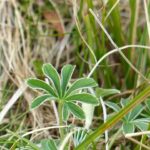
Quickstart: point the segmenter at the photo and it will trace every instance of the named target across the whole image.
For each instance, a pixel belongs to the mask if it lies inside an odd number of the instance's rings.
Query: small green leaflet
[[[94,79],[90,78],[82,78],[77,80],[76,80],[68,90],[66,94],[66,96],[67,96],[73,92],[74,91],[87,88],[92,87],[96,87],[97,85],[97,84]]]
[[[121,92],[119,90],[115,89],[109,89],[97,88],[96,91],[96,93],[98,97],[102,97],[109,96],[114,94],[118,94]]]
[[[70,80],[72,75],[75,68],[75,66],[70,65],[66,65],[62,68],[61,75],[61,82],[62,96],[64,96],[66,89],[68,85],[69,81]]]
[[[67,97],[66,100],[71,101],[79,101],[85,103],[92,104],[96,105],[99,104],[98,99],[94,96],[88,93],[82,93],[80,94],[75,94]]]
[[[107,106],[112,109],[116,112],[120,111],[121,108],[115,103],[111,102],[107,101],[109,102],[105,102],[106,106]]]
[[[26,82],[30,88],[35,89],[44,90],[46,92],[52,94],[50,95],[56,96],[56,95],[52,87],[43,81],[38,79],[31,78],[26,81]]]
[[[73,112],[71,113],[77,117],[77,118],[81,119],[85,119],[85,116],[83,110],[77,105],[71,102],[67,102],[68,107],[70,111],[71,112]]]
[[[50,64],[44,64],[42,69],[44,74],[46,75],[44,76],[47,76],[50,80],[51,81],[52,81],[55,87],[55,88],[57,91],[60,97],[61,93],[60,80],[60,79],[59,75],[56,69]]]
[[[130,133],[134,133],[135,127],[133,123],[127,122],[128,123],[123,123],[123,130],[125,134]]]
[[[46,101],[48,100],[52,100],[54,97],[48,94],[46,94],[41,96],[40,96],[34,99],[31,105],[31,108],[34,109],[37,107],[38,107]]]
[[[42,149],[43,150],[58,150],[55,143],[53,139],[46,139],[41,141]]]

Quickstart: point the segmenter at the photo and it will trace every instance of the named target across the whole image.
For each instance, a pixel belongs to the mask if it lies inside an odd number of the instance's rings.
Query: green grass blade
[[[115,34],[114,39],[114,40],[118,46],[121,46],[124,42],[124,38],[122,33],[123,33],[122,31],[121,20],[119,6],[120,5],[116,5],[115,10],[114,8],[110,15],[108,21],[110,29],[113,33],[114,36]],[[116,0],[109,0],[108,5],[108,9],[111,9],[114,5],[116,2]]]

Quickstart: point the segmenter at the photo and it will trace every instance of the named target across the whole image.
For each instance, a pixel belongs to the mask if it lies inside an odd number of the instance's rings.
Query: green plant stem
[[[82,150],[90,144],[102,134],[107,130],[112,127],[117,123],[127,114],[134,108],[143,101],[149,96],[150,96],[150,86],[149,86],[139,94],[129,103],[115,115],[109,119],[108,118],[107,122],[97,128],[98,129],[93,132],[93,133],[88,136],[87,137],[80,145],[76,147],[76,150]]]
[[[63,124],[63,120],[62,115],[63,103],[61,99],[58,106],[58,108],[59,122],[59,126],[62,126]],[[62,128],[59,129],[61,139],[65,138],[64,137],[64,129]]]

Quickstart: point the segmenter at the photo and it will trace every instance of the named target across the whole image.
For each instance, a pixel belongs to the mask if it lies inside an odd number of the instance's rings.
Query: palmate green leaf
[[[53,88],[49,85],[43,81],[38,79],[32,78],[29,79],[28,78],[26,82],[27,84],[30,88],[35,89],[43,90],[51,94],[51,95],[56,96],[56,95]]]
[[[74,91],[87,88],[92,87],[96,87],[97,85],[97,84],[94,79],[90,78],[82,78],[77,80],[76,80],[68,90],[66,94],[66,96],[67,96],[73,92]]]
[[[53,139],[46,139],[41,141],[42,149],[43,150],[57,150],[56,144],[55,143]]]
[[[72,75],[75,68],[75,66],[69,65],[70,64],[66,65],[62,68],[61,73],[61,83],[62,93],[62,97],[65,93],[65,91],[67,87],[69,81]]]
[[[114,94],[118,94],[121,92],[119,90],[115,89],[109,89],[97,88],[96,91],[96,93],[98,97],[102,97],[109,96]]]
[[[85,103],[92,104],[96,105],[99,104],[98,99],[94,96],[88,93],[79,93],[81,94],[76,94],[68,96],[65,100],[70,101],[77,101]]]
[[[77,118],[81,119],[85,119],[85,115],[82,109],[77,105],[71,102],[67,102],[67,105],[71,113],[77,117]]]
[[[130,122],[125,122],[127,123],[123,123],[123,131],[125,134],[130,133],[134,133],[135,128],[134,124]]]
[[[52,80],[53,85],[54,83],[55,88],[57,91],[60,97],[61,93],[60,78],[58,73],[56,69],[50,64],[44,64],[42,68],[43,72],[47,78],[48,77],[50,80],[51,82]]]
[[[45,95],[40,96],[34,99],[31,105],[31,108],[34,109],[37,107],[38,107],[46,101],[49,100],[54,99],[54,97],[49,94],[45,94]]]

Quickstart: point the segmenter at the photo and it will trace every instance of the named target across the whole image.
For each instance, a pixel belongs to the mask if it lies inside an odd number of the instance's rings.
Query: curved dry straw
[[[134,47],[135,48],[141,48],[146,49],[150,49],[150,46],[136,45],[125,45],[127,46],[120,47],[118,51],[118,48],[116,48],[108,52],[101,57],[97,62],[93,68],[90,72],[88,76],[89,77],[92,75],[95,70],[103,60],[109,56],[114,53],[117,53],[119,51],[125,50],[125,49]],[[140,74],[145,80],[149,82],[149,81],[145,76],[140,73]]]

